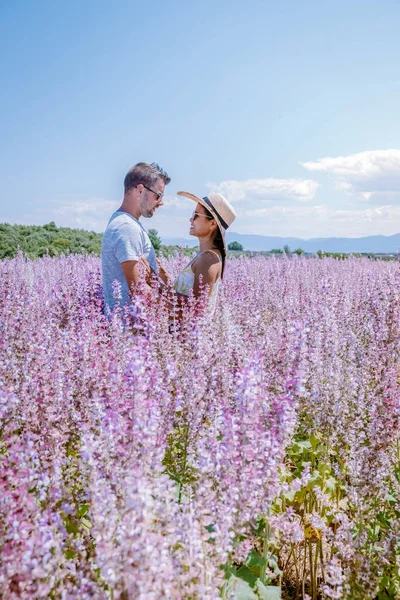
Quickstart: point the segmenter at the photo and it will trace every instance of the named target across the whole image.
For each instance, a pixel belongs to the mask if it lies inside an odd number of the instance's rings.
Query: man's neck
[[[141,216],[139,207],[134,209],[130,206],[126,204],[128,203],[123,202],[118,210],[119,211],[127,213],[134,217],[135,219],[139,220],[140,216]]]

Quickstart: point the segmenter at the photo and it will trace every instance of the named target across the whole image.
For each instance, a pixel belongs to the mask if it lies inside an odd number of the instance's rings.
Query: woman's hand
[[[144,274],[145,280],[147,285],[151,287],[154,285],[154,279],[158,276],[152,269],[149,263],[146,258],[142,255],[140,262],[144,268]],[[171,277],[158,259],[156,259],[158,266],[159,270],[158,275],[159,292],[161,293],[165,285],[168,285],[171,281]]]
[[[166,284],[168,284],[171,279],[172,279],[171,276],[165,268],[159,259],[157,257],[156,262],[157,260],[158,270],[158,274],[161,280]]]
[[[147,285],[151,286],[152,278],[152,274],[153,272],[149,263],[146,258],[143,256],[140,258],[140,262],[144,268],[145,282],[146,280]]]

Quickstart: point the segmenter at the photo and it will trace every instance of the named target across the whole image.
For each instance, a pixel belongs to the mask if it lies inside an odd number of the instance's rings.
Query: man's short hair
[[[149,164],[144,162],[140,162],[133,166],[128,172],[124,180],[124,187],[125,193],[140,184],[151,187],[156,183],[158,179],[162,179],[166,185],[170,183],[171,179],[165,170],[160,167],[157,163],[153,163]]]

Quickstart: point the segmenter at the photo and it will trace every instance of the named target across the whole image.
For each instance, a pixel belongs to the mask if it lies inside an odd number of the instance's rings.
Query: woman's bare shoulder
[[[195,261],[193,265],[196,269],[200,269],[209,268],[213,265],[221,262],[220,254],[216,251],[212,250],[206,250],[199,255]]]

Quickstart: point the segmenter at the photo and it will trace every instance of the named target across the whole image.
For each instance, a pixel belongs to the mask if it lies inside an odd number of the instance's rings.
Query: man
[[[113,284],[116,279],[120,283],[122,297],[119,301],[121,306],[130,302],[130,292],[133,284],[137,284],[140,278],[139,263],[140,259],[144,257],[154,272],[158,274],[155,252],[147,233],[139,221],[141,216],[148,218],[152,217],[156,209],[163,205],[164,188],[170,181],[168,174],[156,163],[149,164],[141,162],[137,164],[128,171],[124,181],[124,198],[121,206],[110,218],[103,237],[101,250],[102,270],[102,279],[106,311],[114,308],[116,300],[113,296]]]

